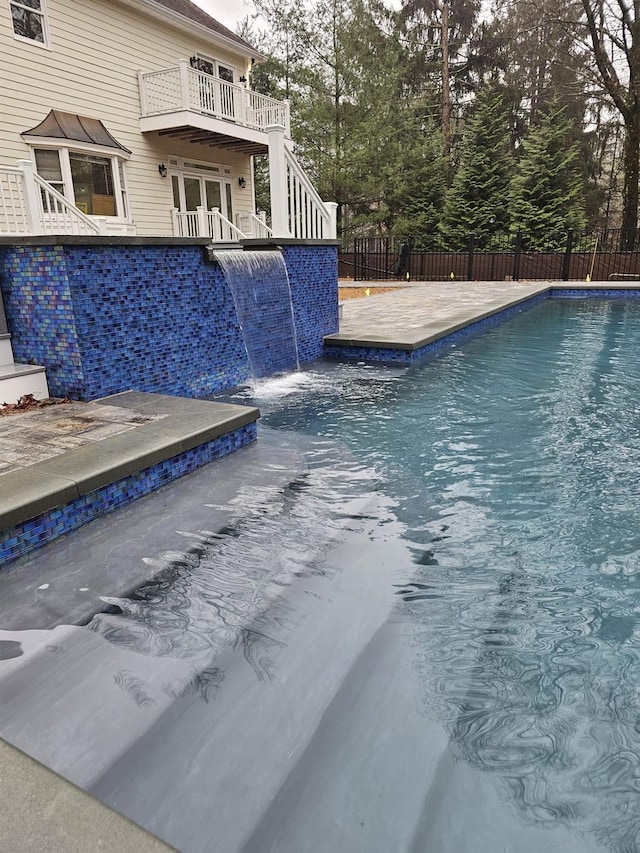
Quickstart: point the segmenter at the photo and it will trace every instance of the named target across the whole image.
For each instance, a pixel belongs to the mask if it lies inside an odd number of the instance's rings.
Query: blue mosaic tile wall
[[[255,440],[257,436],[257,424],[253,422],[213,440],[181,453],[74,500],[61,507],[46,512],[9,530],[0,533],[0,566],[13,561],[101,516],[105,515],[216,459],[226,455]]]
[[[67,245],[0,248],[0,281],[16,360],[45,365],[52,395],[87,401],[129,389],[192,397],[209,396],[247,382],[250,375],[248,359],[230,291],[219,264],[206,262],[201,246],[123,245]],[[321,356],[323,335],[337,331],[337,247],[296,246],[283,249],[290,277],[300,361],[306,362]]]
[[[68,396],[74,399],[83,399],[86,392],[84,373],[73,303],[67,272],[65,253],[61,247],[0,247],[0,287],[3,296],[8,325],[11,332],[14,357],[17,362],[41,364],[47,366],[47,379],[52,396]]]
[[[205,264],[201,247],[150,246],[66,246],[65,252],[70,289],[73,301],[86,385],[86,399],[93,399],[129,389],[191,397],[202,397],[244,383],[249,375],[247,358],[231,295],[216,266]]]
[[[338,261],[337,246],[297,246],[287,245],[282,247],[282,252],[288,272],[294,310],[299,358],[301,365],[323,356],[323,336],[338,332]]]
[[[339,346],[326,344],[324,348],[324,355],[329,358],[346,360],[373,361],[407,365],[413,364],[423,359],[435,356],[443,350],[489,328],[494,327],[538,303],[544,301],[548,298],[548,293],[541,293],[514,306],[472,323],[465,327],[414,350],[395,349],[372,347]]]

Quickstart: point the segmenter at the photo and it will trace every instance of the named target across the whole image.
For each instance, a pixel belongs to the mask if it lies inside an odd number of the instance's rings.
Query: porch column
[[[288,184],[284,137],[285,137],[285,128],[279,125],[272,125],[267,128],[269,156],[269,169],[271,204],[271,214],[273,237],[292,237],[289,227],[288,204]]]
[[[207,226],[207,212],[205,206],[197,206],[196,210],[197,216],[198,237],[210,237],[209,230]]]

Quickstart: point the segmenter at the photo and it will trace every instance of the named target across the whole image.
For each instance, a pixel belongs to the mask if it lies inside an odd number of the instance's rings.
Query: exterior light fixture
[[[246,180],[242,175],[238,180],[239,187],[243,190],[246,186]]]
[[[158,169],[159,175],[163,178],[167,177],[167,169],[166,164],[162,163],[158,165]]]

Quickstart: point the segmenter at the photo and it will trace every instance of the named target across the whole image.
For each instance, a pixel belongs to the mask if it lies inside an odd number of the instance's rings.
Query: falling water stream
[[[298,369],[299,365],[293,307],[287,268],[279,250],[260,251],[219,250],[213,254],[223,270],[232,294],[238,318],[242,331],[253,380],[277,373]]]

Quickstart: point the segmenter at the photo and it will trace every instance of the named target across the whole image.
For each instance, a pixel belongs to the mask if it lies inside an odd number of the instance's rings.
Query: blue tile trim
[[[550,292],[551,298],[577,298],[581,299],[596,298],[616,299],[617,298],[640,298],[640,282],[638,288],[612,289],[600,289],[552,288]]]
[[[362,346],[360,347],[325,344],[324,351],[325,356],[333,359],[371,361],[408,365],[414,364],[424,359],[434,356],[453,345],[463,341],[481,332],[498,325],[548,298],[548,292],[543,292],[519,303],[468,325],[414,350],[394,349]]]
[[[219,437],[112,483],[0,533],[0,566],[5,565],[47,544],[97,518],[129,504],[182,476],[229,453],[257,439],[257,424],[253,422]]]

